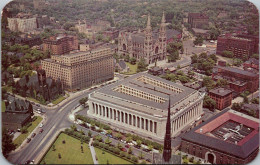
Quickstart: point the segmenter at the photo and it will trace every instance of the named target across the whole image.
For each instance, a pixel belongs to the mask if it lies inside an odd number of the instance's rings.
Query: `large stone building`
[[[259,74],[252,73],[247,71],[236,68],[230,67],[215,66],[213,69],[212,78],[216,81],[219,79],[225,79],[227,80],[229,84],[229,88],[233,90],[238,93],[240,93],[246,90],[250,91],[251,92],[255,92],[259,87]]]
[[[205,163],[216,164],[246,164],[252,161],[257,156],[259,149],[259,119],[254,118],[233,110],[226,109],[211,118],[202,124],[196,127],[187,133],[182,136],[181,146],[180,150],[192,156],[195,156],[201,159],[205,160]]]
[[[135,32],[120,31],[118,39],[118,54],[124,56],[128,55],[131,57],[135,57],[139,61],[142,57],[148,64],[153,63],[157,60],[162,60],[166,59],[166,53],[167,55],[166,48],[167,44],[166,39],[166,31],[165,16],[163,12],[163,15],[159,31],[159,33],[153,33],[151,25],[150,15],[148,15],[147,27],[146,28],[143,33],[140,30]]]
[[[51,38],[45,39],[43,41],[43,51],[49,51],[52,53],[50,54],[59,55],[63,54],[68,53],[73,50],[77,50],[78,48],[78,40],[76,36],[72,36],[64,34],[60,34],[60,35],[49,37]]]
[[[222,109],[226,108],[231,105],[232,99],[232,91],[228,89],[223,88],[219,87],[221,88],[216,88],[209,91],[209,97],[210,97],[214,100],[216,101],[216,108],[219,110],[224,110]]]
[[[256,41],[256,40],[249,38],[233,36],[220,36],[219,38],[218,36],[217,48],[216,53],[220,55],[224,54],[223,53],[223,51],[229,51],[233,52],[234,56],[235,57],[243,59],[248,59],[253,53],[257,53],[258,49],[259,48],[255,48],[258,47],[259,42]]]
[[[206,26],[206,28],[209,24],[209,17],[202,13],[189,13],[188,16],[188,23],[190,24],[191,28],[202,28]]]
[[[113,79],[114,75],[114,71],[112,51],[109,47],[100,47],[100,48],[89,50],[91,51],[79,52],[79,51],[68,54],[62,55],[54,55],[49,59],[45,59],[41,61],[42,67],[46,72],[47,77],[50,77],[56,80],[60,79],[65,90],[66,89],[74,90],[83,88],[112,79]]]
[[[170,111],[171,127],[171,137],[178,135],[181,131],[186,128],[202,115],[202,106],[204,94],[194,90],[146,73],[138,73],[128,78],[100,89],[90,94],[88,102],[89,106],[88,116],[109,124],[111,126],[126,132],[133,132],[141,136],[162,142],[165,134],[165,127],[167,119],[167,112],[169,101],[169,95],[171,100],[170,105],[171,113]]]
[[[18,31],[21,32],[30,32],[36,29],[37,29],[37,24],[36,17],[32,17],[31,15],[25,14],[18,14],[16,17],[12,18],[7,18],[8,22],[8,27],[11,31],[18,32]]]

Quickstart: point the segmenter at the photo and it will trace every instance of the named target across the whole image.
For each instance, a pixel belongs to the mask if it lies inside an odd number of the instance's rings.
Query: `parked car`
[[[147,162],[151,162],[151,161],[148,157],[146,160]]]
[[[39,127],[42,128],[43,127],[43,123],[41,123]]]
[[[27,138],[27,142],[28,144],[31,140],[31,138]]]
[[[43,129],[42,129],[38,132],[41,133],[43,132]]]
[[[31,137],[31,138],[35,137],[36,133],[33,133]]]
[[[124,146],[127,148],[131,147],[127,144],[127,145]]]
[[[121,148],[121,151],[127,152],[126,148]]]
[[[110,138],[112,138],[114,137],[110,134],[108,134],[106,135]]]
[[[21,128],[20,130],[18,127],[17,132],[21,132]]]
[[[105,132],[101,132],[101,134],[106,135],[106,133]]]

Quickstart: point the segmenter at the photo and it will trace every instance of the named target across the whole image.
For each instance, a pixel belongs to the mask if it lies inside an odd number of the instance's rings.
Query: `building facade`
[[[90,51],[82,52],[76,52],[68,54],[62,55],[56,56],[58,55],[54,55],[49,59],[45,59],[41,61],[42,67],[46,72],[46,76],[52,78],[56,80],[59,79],[62,83],[64,89],[74,90],[88,87],[95,84],[103,82],[108,80],[113,79],[114,75],[113,58],[111,49],[107,47],[102,47],[100,48],[94,49]]]
[[[202,13],[189,13],[188,16],[188,23],[190,24],[191,28],[203,28],[204,26],[208,26],[209,24],[209,17]]]
[[[53,36],[48,39],[44,39],[43,42],[43,51],[50,51],[52,55],[53,54],[55,55],[59,55],[63,54],[68,53],[73,50],[77,50],[78,48],[78,40],[76,36],[69,36],[64,34],[64,35]]]
[[[229,84],[229,88],[239,93],[240,93],[246,90],[253,92],[257,91],[259,87],[259,74],[252,73],[247,71],[236,68],[230,67],[228,67],[217,66],[213,68],[212,78],[216,81],[219,79],[225,79],[227,80]]]
[[[37,29],[37,24],[36,17],[17,17],[13,18],[9,18],[7,19],[8,21],[8,27],[11,31],[18,32],[18,31],[21,32],[30,32],[36,29]]]
[[[147,138],[153,139],[162,143],[165,135],[165,127],[167,119],[167,112],[169,101],[169,95],[171,100],[170,107],[171,133],[171,137],[174,137],[201,116],[202,112],[202,106],[204,94],[197,91],[157,77],[146,73],[139,73],[128,78],[95,91],[89,95],[88,100],[89,107],[88,116],[109,124],[111,126],[121,131],[134,133]]]
[[[224,110],[222,109],[226,108],[231,105],[232,99],[232,91],[228,89],[222,88],[216,88],[209,91],[209,97],[210,97],[214,100],[216,101],[216,108],[219,110]]]
[[[220,55],[224,54],[223,53],[223,51],[229,51],[233,52],[234,56],[235,57],[243,59],[247,59],[254,53],[256,53],[255,46],[255,44],[258,45],[254,40],[247,38],[238,37],[232,36],[221,36],[223,37],[218,37],[217,48],[216,53]]]
[[[204,160],[204,163],[217,164],[246,164],[252,161],[257,156],[259,149],[259,120],[236,111],[227,109],[219,113],[208,120],[202,124],[196,127],[189,132],[184,134],[182,137],[180,150],[185,153],[202,159]]]
[[[166,33],[165,16],[163,12],[163,15],[159,31],[159,33],[153,33],[152,30],[150,18],[149,14],[148,17],[147,26],[143,33],[139,30],[140,31],[133,32],[121,31],[119,32],[118,41],[118,54],[124,56],[128,55],[131,57],[135,57],[138,61],[142,58],[144,59],[147,64],[149,64],[153,63],[157,60],[162,60],[166,59],[166,53],[167,55],[166,48],[167,44],[166,39]]]

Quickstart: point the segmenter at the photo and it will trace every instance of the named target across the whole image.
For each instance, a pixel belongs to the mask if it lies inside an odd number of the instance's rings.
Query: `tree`
[[[92,132],[90,131],[88,131],[88,136],[91,137],[92,136]]]
[[[239,103],[233,103],[231,109],[235,110],[236,111],[241,111],[241,104]]]
[[[112,134],[112,130],[107,130],[107,134],[113,135]]]
[[[73,124],[72,126],[71,124],[71,130],[76,131],[77,131],[77,127]]]
[[[85,107],[86,102],[88,101],[88,97],[86,97],[81,99],[80,98],[79,103]]]
[[[130,60],[129,54],[127,54],[124,59],[125,62],[129,62]],[[134,63],[136,63],[136,58],[135,61]],[[133,59],[132,58],[132,60],[133,60]],[[133,63],[133,65],[134,65],[134,64]]]
[[[183,48],[182,43],[169,43],[167,46],[167,53],[169,53],[168,60],[170,62],[175,62],[178,58],[179,60],[179,52],[180,48],[182,50]]]
[[[259,104],[259,98],[253,98],[251,101],[252,104]]]
[[[197,54],[193,54],[191,57],[191,64],[197,63],[198,61],[198,55]]]
[[[207,76],[203,78],[203,80],[202,85],[208,89],[206,90],[210,90],[214,88],[215,86],[215,84],[211,77]]]
[[[126,138],[126,142],[128,143],[132,142],[132,137],[130,136]]]
[[[138,63],[137,68],[137,72],[142,72],[147,70],[147,68],[148,64],[146,64],[144,59],[142,57]]]
[[[6,156],[6,159],[8,155],[11,151],[15,150],[16,146],[13,142],[12,139],[13,139],[13,135],[9,135],[8,132],[8,130],[7,129],[3,127],[2,132],[2,151],[5,158]]]
[[[148,148],[151,152],[153,149],[153,145],[149,144],[148,147]]]
[[[134,156],[132,156],[131,160],[136,163],[138,162],[138,158]]]
[[[141,140],[137,140],[136,142],[138,147],[141,147],[142,141]]]
[[[259,54],[254,54],[253,53],[252,58],[254,58],[258,60],[259,58]]]
[[[222,56],[230,58],[233,58],[234,54],[232,51],[228,51],[226,50],[222,52]]]
[[[238,58],[234,58],[233,61],[233,65],[238,66],[236,67],[242,66],[240,65],[244,62],[242,60]]]
[[[105,139],[105,143],[109,145],[110,145],[112,141],[108,138],[110,137],[108,137]]]
[[[196,38],[193,42],[194,45],[202,45],[203,41],[203,38],[200,36],[196,37]]]
[[[95,136],[95,140],[99,141],[100,143],[102,141],[102,137],[100,135],[96,135],[98,136]]]
[[[143,159],[144,155],[142,151],[140,151],[138,157],[139,159]]]
[[[221,87],[223,87],[227,85],[228,83],[226,79],[218,79],[216,85],[216,86]]]
[[[128,154],[132,154],[132,149],[133,148],[129,147],[128,152]]]
[[[203,103],[203,107],[207,108],[211,110],[214,110],[216,106],[216,101],[211,98],[210,97],[206,95],[204,98]]]
[[[136,63],[136,59],[137,58],[134,57],[130,58],[130,63],[133,65],[137,64]]]

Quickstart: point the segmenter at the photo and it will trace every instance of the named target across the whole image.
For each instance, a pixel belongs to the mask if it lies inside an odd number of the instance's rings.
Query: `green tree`
[[[147,70],[148,64],[146,64],[144,59],[142,57],[138,63],[137,68],[137,72],[142,72]]]
[[[130,57],[129,54],[127,54],[124,59],[125,62],[129,62],[130,61]],[[134,63],[133,66],[136,62],[136,59],[132,59],[131,63],[132,65],[132,61]],[[135,61],[134,62],[134,60],[135,60]]]
[[[241,111],[241,104],[239,103],[233,103],[231,109],[238,111]]]
[[[191,64],[197,63],[198,61],[198,55],[197,54],[193,54],[191,57]]]
[[[196,37],[196,38],[193,42],[194,45],[202,45],[203,41],[203,38],[200,36]]]
[[[108,138],[110,137],[108,137],[105,139],[105,143],[109,145],[110,145],[112,141]]]
[[[80,98],[79,103],[85,107],[87,100],[88,102],[88,97],[85,97],[81,99]]]
[[[259,60],[259,54],[253,54],[252,57],[258,60]]]
[[[259,98],[253,98],[251,101],[252,104],[259,104]]]
[[[15,150],[16,146],[12,141],[13,137],[13,135],[9,135],[7,129],[3,127],[2,130],[2,150],[4,157],[8,158],[7,157],[8,155],[11,151]]]
[[[206,90],[210,90],[214,88],[215,86],[215,84],[211,77],[207,76],[206,75],[203,79],[202,85],[208,89]]]
[[[222,56],[230,58],[233,58],[234,54],[234,53],[230,51],[226,51],[226,50],[222,52]]]
[[[211,110],[214,110],[216,106],[216,101],[211,98],[210,97],[206,95],[204,98],[203,103],[203,107],[207,108]]]
[[[88,131],[88,136],[91,137],[92,136],[92,132],[90,131]]]
[[[138,147],[141,147],[142,141],[141,140],[137,140],[136,142]]]
[[[216,86],[220,87],[224,87],[224,86],[228,85],[228,83],[226,79],[218,79],[216,85]]]
[[[152,146],[154,145],[149,144],[148,147],[149,150],[152,151],[154,147]]]
[[[133,57],[129,59],[131,64],[134,65],[136,64],[136,59],[137,58]]]
[[[77,128],[74,124],[70,126],[71,128],[72,129],[70,130],[77,131]]]
[[[132,149],[133,148],[129,147],[128,152],[128,154],[132,154]]]

